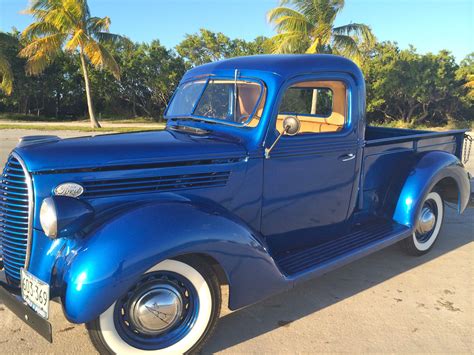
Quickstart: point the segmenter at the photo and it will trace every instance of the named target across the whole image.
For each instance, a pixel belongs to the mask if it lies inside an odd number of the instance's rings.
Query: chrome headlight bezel
[[[84,201],[75,198],[64,196],[52,196],[44,199],[40,209],[40,223],[45,235],[52,239],[72,236],[86,226],[93,218],[95,212],[91,205]]]
[[[40,223],[43,230],[46,235],[51,238],[57,238],[58,234],[58,220],[56,206],[54,202],[53,198],[49,197],[44,199],[41,206],[40,211]]]

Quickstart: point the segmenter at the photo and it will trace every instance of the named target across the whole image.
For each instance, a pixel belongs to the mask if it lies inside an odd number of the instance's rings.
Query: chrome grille
[[[29,175],[18,157],[13,153],[8,159],[6,165],[0,178],[0,252],[2,256],[4,265],[5,273],[9,281],[14,284],[18,284],[20,280],[20,269],[27,265],[29,253],[29,238],[31,231],[32,196],[31,181]]]

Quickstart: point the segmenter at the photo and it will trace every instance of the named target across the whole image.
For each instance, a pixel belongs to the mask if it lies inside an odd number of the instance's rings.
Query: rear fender
[[[230,215],[227,211],[208,205],[195,205],[188,201],[161,201],[129,208],[90,233],[72,253],[73,257],[68,261],[63,274],[64,290],[62,294],[62,301],[66,317],[74,323],[84,323],[95,319],[109,307],[135,283],[143,273],[164,259],[192,253],[204,254],[213,258],[220,264],[229,282],[229,308],[236,309],[254,303],[274,293],[288,288],[289,284],[281,274],[265,247],[254,232],[240,220]]]
[[[413,228],[416,223],[416,218],[426,195],[442,180],[446,178],[451,178],[455,183],[459,192],[458,201],[458,209],[459,213],[463,212],[469,202],[470,190],[470,185],[468,175],[462,164],[456,156],[442,151],[433,151],[422,155],[413,168],[407,178],[404,184],[399,197],[394,214],[393,219],[397,222]]]

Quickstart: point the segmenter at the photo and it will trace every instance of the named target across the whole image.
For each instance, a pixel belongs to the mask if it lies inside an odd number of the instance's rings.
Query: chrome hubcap
[[[420,216],[418,220],[416,231],[420,234],[422,235],[431,232],[434,228],[436,221],[436,216],[432,209],[428,206],[424,206],[420,214]]]
[[[180,320],[183,310],[183,301],[180,292],[172,286],[167,284],[161,284],[147,287],[139,293],[130,301],[130,320],[136,328],[136,329],[145,334],[152,335],[157,335],[171,328]]]

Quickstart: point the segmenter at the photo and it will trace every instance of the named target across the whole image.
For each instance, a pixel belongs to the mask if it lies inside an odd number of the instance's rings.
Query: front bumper
[[[17,316],[24,322],[27,324],[40,335],[52,344],[52,327],[49,322],[40,316],[27,305],[23,301],[20,295],[17,294],[9,285],[2,281],[0,281],[0,301]]]

